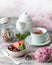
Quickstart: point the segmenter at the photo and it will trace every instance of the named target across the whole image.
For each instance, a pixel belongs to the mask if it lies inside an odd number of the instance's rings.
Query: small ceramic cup
[[[30,31],[31,36],[31,40],[32,44],[42,44],[49,39],[49,35],[47,31],[47,29],[39,27],[34,27],[36,28],[32,28]]]

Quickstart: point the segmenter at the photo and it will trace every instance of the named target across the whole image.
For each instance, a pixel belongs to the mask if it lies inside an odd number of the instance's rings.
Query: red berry
[[[19,51],[17,48],[12,45],[9,45],[8,48],[10,51],[15,51],[13,52]]]
[[[11,52],[13,50],[13,46],[11,45],[9,45],[8,48]]]

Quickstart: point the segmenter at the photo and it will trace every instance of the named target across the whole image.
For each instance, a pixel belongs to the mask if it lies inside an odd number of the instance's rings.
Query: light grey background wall
[[[52,0],[0,0],[0,16],[9,16],[14,17],[18,16],[23,12],[25,11],[33,15],[34,14],[37,12],[39,13],[40,12],[47,12],[52,13]]]
[[[50,30],[52,30],[52,0],[0,0],[0,17],[5,17],[3,16],[12,17],[19,17],[23,12],[27,12],[30,16],[31,14],[33,21],[34,19],[35,26],[41,26],[46,28]],[[37,18],[37,19],[34,18],[38,17]]]

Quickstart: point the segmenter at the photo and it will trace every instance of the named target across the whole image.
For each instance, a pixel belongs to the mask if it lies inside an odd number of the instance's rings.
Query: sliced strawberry
[[[24,41],[22,41],[18,42],[21,43],[22,46],[24,43]]]
[[[18,49],[19,46],[19,42],[15,42],[13,45],[14,47]]]
[[[19,41],[17,42],[16,42],[12,45],[16,48],[19,49],[19,46],[21,46],[25,43],[23,41]]]

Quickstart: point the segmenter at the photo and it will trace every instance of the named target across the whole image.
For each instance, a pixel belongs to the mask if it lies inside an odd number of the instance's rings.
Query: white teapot
[[[23,13],[19,18],[16,23],[16,29],[21,33],[27,33],[31,30],[30,29],[34,27],[33,21],[32,20],[30,16],[28,15],[26,14],[28,13]]]

